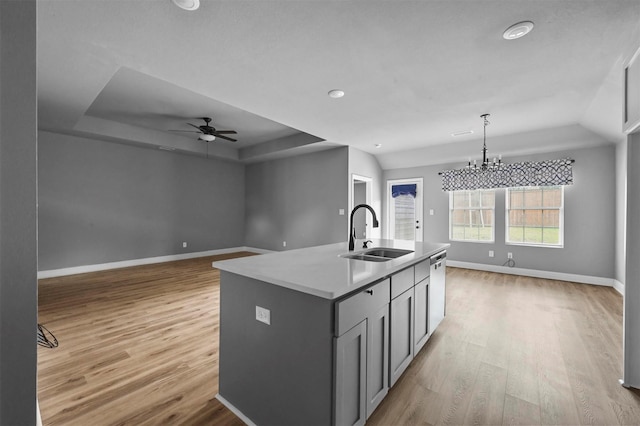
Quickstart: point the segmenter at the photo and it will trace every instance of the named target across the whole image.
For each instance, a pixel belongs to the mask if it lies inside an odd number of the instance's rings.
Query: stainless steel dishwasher
[[[429,336],[433,333],[445,316],[446,304],[446,250],[431,257],[430,262],[430,273],[429,294],[428,298],[429,302]]]

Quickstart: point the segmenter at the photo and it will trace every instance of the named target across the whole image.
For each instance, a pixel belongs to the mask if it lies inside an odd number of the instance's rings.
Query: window
[[[495,237],[494,226],[495,194],[495,190],[475,190],[471,191],[454,191],[450,192],[450,221],[449,239],[455,241],[484,242],[494,242]]]
[[[506,189],[506,243],[511,244],[517,244],[539,246],[550,246],[563,247],[563,186],[546,186],[544,187],[532,187],[510,188]]]

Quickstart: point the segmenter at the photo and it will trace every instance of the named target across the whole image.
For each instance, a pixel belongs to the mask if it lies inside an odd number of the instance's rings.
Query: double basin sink
[[[414,252],[411,250],[400,249],[394,248],[389,248],[379,247],[366,250],[361,252],[345,254],[341,255],[341,257],[351,259],[375,262],[385,262]]]

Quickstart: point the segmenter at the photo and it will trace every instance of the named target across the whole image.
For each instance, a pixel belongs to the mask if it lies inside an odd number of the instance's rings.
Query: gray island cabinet
[[[341,257],[348,252],[347,243],[342,243],[216,262],[212,265],[221,270],[220,298],[219,391],[217,398],[248,424],[267,425],[363,425],[433,331],[430,309],[444,313],[444,307],[431,307],[430,260],[442,254],[449,244],[381,240],[374,240],[373,246],[409,249],[412,253],[384,262],[372,262]],[[444,275],[434,300],[444,305]],[[401,358],[401,369],[396,365]],[[445,273],[443,265],[438,272]]]

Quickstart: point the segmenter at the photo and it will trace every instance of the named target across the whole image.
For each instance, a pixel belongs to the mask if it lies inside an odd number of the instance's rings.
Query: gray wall
[[[452,242],[448,254],[450,260],[492,265],[503,265],[507,259],[507,252],[512,252],[518,268],[609,278],[614,278],[615,260],[616,203],[615,145],[581,149],[520,157],[510,157],[505,161],[512,162],[570,157],[574,158],[574,185],[565,187],[565,219],[564,248],[548,248],[505,245],[504,213],[505,201],[504,190],[496,190],[496,220],[495,243]],[[388,170],[384,172],[384,180],[419,177],[424,177],[424,241],[448,242],[448,193],[441,191],[441,182],[438,172],[443,169],[463,166],[464,160],[459,163],[415,168]],[[488,257],[489,250],[494,250],[495,258]],[[428,216],[429,209],[436,210],[433,216]]]
[[[36,195],[37,149],[36,119],[36,1],[6,1],[0,2],[0,425],[34,425],[36,420],[36,373],[37,363],[36,340],[37,308],[37,212]]]
[[[39,131],[39,269],[44,270],[242,246],[244,242],[244,166],[236,163],[53,133]],[[186,248],[181,247],[184,240],[189,244]]]
[[[342,147],[309,154],[248,165],[246,169],[246,246],[271,250],[284,250],[345,241],[348,239],[347,228],[348,215],[338,215],[339,209],[347,209],[349,200],[348,167],[348,148]],[[288,244],[283,248],[283,240]]]
[[[627,183],[629,190],[627,194],[627,199],[626,273],[624,307],[624,379],[625,385],[640,388],[640,213],[640,176],[640,170],[638,166],[640,162],[640,132],[628,136],[627,153]]]

